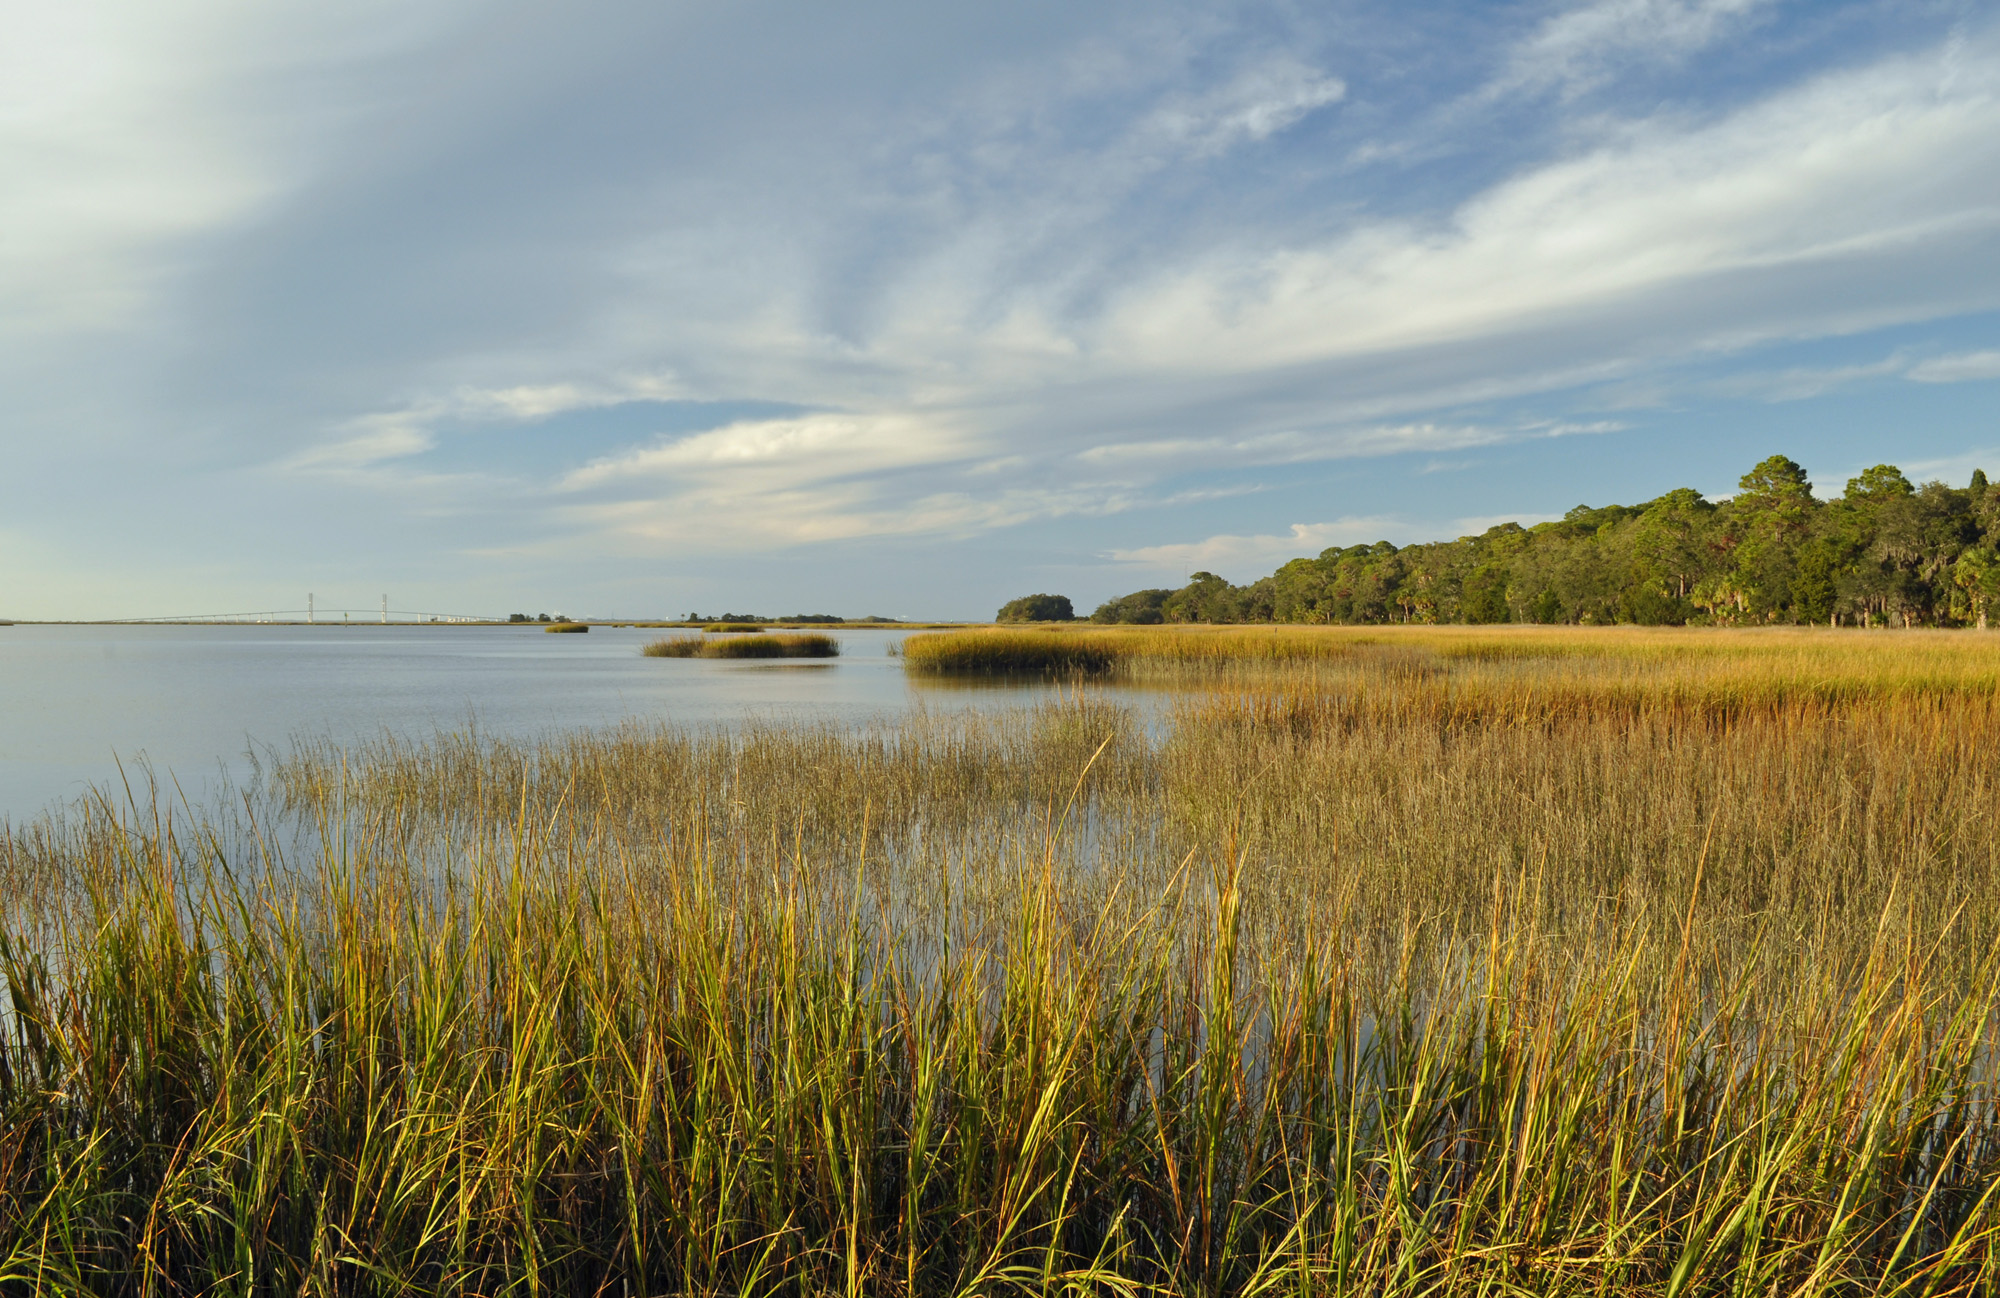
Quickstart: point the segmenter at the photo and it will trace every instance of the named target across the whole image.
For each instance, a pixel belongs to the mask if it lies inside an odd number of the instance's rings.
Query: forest
[[[1718,502],[1683,487],[1638,505],[1577,506],[1556,522],[1498,525],[1477,536],[1399,547],[1386,541],[1325,550],[1240,587],[1211,572],[1196,572],[1184,588],[1141,590],[1103,603],[1091,617],[1099,623],[1495,623],[1695,625],[1985,626],[2000,589],[2000,492],[1977,470],[1963,489],[1932,481],[1915,486],[1896,466],[1881,464],[1849,480],[1839,498],[1819,499],[1800,464],[1774,454],[1741,477],[1738,494]]]

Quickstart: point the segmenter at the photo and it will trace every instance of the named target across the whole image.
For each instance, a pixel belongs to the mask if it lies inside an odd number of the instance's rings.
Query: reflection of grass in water
[[[1978,1293],[2000,1279],[2000,1084],[1995,1072],[2000,702],[1887,691],[1717,713],[1641,672],[1621,695],[1529,662],[1416,654],[1211,677],[1156,739],[1092,695],[991,717],[917,715],[867,730],[769,723],[733,734],[632,727],[518,743],[447,734],[421,744],[302,745],[269,772],[273,792],[327,844],[323,860],[217,862],[201,827],[98,809],[0,839],[0,962],[9,978],[0,1067],[0,1257],[51,1286],[209,1291],[259,1271],[273,1290],[974,1293]]]
[[[646,656],[690,658],[828,658],[838,656],[841,649],[836,638],[818,633],[762,634],[752,637],[711,641],[695,637],[668,637],[648,644],[641,650]]]

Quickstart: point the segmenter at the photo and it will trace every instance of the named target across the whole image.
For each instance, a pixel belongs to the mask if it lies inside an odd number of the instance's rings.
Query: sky
[[[1952,0],[1584,0],[1573,2],[1047,3],[382,0],[279,6],[256,0],[0,0],[0,618],[122,618],[320,607],[638,618],[719,611],[973,618],[1027,592],[1065,593],[1080,607],[1207,569],[1242,582],[1335,544],[1436,540],[1691,486],[1717,498],[1770,453],[1800,460],[1824,497],[1875,462],[1955,483],[2000,464],[2000,5]]]

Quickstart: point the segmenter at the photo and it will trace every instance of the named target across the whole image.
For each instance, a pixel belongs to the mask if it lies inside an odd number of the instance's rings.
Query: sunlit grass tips
[[[1071,634],[1048,631],[989,631],[977,630],[912,636],[903,642],[902,653],[906,669],[917,673],[1006,675],[1011,674],[1100,674],[1111,670],[1119,656],[1115,647]]]
[[[650,657],[729,659],[775,658],[829,658],[839,656],[840,644],[834,637],[820,633],[766,634],[736,638],[709,640],[690,636],[666,637],[643,646],[642,653]]]

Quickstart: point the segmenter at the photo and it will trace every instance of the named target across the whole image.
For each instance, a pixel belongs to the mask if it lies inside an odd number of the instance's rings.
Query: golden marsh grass
[[[691,658],[828,658],[838,656],[840,651],[838,639],[822,633],[777,634],[761,633],[756,635],[714,640],[696,637],[666,637],[647,644],[641,651],[645,656]],[[726,628],[720,629],[758,631],[756,627]]]
[[[2000,638],[1949,631],[1879,631],[1779,628],[1765,630],[1443,626],[1380,628],[1267,626],[1101,627],[1086,625],[1023,631],[995,628],[911,635],[902,648],[912,670],[938,675],[1016,672],[1067,675],[1081,659],[1083,672],[1125,680],[1215,688],[1235,680],[1269,692],[1280,673],[1297,668],[1309,687],[1377,689],[1383,681],[1420,677],[1436,682],[1428,694],[1449,705],[1480,706],[1512,698],[1543,704],[1572,699],[1587,707],[1622,698],[1634,706],[1670,703],[1725,708],[1811,701],[1833,704],[1906,697],[1982,697],[2000,693]]]
[[[1905,656],[1816,660],[1816,642],[1624,638],[1615,653],[1495,653],[1479,647],[1543,643],[1488,633],[1198,667],[1200,684],[1150,719],[1090,689],[993,717],[917,714],[865,728],[757,723],[729,733],[637,726],[522,743],[457,734],[347,748],[304,742],[266,772],[237,815],[142,814],[106,801],[10,834],[0,863],[8,1002],[0,1043],[0,1283],[23,1292],[769,1293],[1980,1294],[2000,1280],[1999,839],[2000,702],[1982,682],[1977,640],[1904,638]]]

